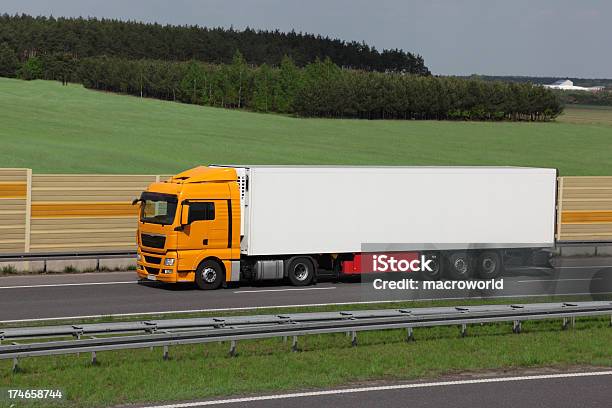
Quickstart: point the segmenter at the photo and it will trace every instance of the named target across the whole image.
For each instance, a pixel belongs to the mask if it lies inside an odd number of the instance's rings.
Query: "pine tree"
[[[285,55],[281,61],[278,78],[274,85],[275,104],[277,112],[288,113],[293,111],[293,107],[295,95],[301,84],[300,72],[294,62],[289,56]]]
[[[229,94],[226,95],[229,103],[239,108],[243,107],[243,100],[246,93],[246,89],[248,69],[246,62],[242,54],[239,50],[236,49],[229,72],[229,79],[230,83]]]
[[[2,43],[0,46],[0,76],[9,77],[15,77],[17,70],[19,67],[19,61],[13,49],[6,43]]]
[[[203,68],[199,62],[192,60],[187,65],[185,74],[180,81],[180,100],[194,104],[201,104],[201,100],[206,84],[206,76]]]
[[[254,76],[253,99],[252,106],[254,110],[264,112],[272,111],[273,105],[273,87],[274,79],[273,72],[269,66],[264,63],[257,71]]]

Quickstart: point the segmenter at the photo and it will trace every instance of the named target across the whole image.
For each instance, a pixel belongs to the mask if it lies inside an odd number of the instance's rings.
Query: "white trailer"
[[[362,253],[369,244],[387,250],[429,251],[440,261],[443,257],[455,277],[461,277],[461,270],[470,275],[480,270],[482,278],[499,274],[501,266],[491,267],[491,262],[503,264],[504,251],[516,249],[536,249],[554,247],[556,216],[557,169],[542,168],[500,167],[428,167],[264,166],[217,166],[237,168],[241,193],[241,249],[244,259],[258,259],[256,275],[262,278],[278,274],[290,257],[307,254],[315,265],[331,264],[340,272],[347,272],[341,261]]]

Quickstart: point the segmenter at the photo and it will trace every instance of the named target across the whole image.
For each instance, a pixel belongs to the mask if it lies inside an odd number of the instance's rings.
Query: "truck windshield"
[[[169,194],[143,192],[141,196],[142,205],[141,206],[140,221],[150,223],[169,225],[173,223],[177,206],[177,197]]]

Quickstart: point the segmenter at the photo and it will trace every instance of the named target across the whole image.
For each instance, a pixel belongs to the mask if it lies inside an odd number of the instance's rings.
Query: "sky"
[[[91,16],[173,24],[267,29],[292,30],[315,33],[348,40],[364,41],[378,49],[399,48],[422,55],[426,64],[434,74],[457,75],[471,74],[545,76],[594,78],[612,78],[612,1],[605,0],[344,0],[68,0],[1,0],[0,13],[65,16]]]

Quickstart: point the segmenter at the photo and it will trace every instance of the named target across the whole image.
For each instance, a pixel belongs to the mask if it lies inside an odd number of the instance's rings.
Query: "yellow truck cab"
[[[140,278],[169,283],[194,282],[202,289],[215,289],[227,282],[288,279],[293,285],[303,286],[314,282],[319,273],[331,273],[335,276],[390,271],[385,267],[378,268],[381,258],[374,253],[380,252],[387,259],[400,253],[402,258],[397,264],[421,266],[418,272],[423,279],[438,279],[443,275],[452,279],[493,278],[502,273],[506,258],[530,259],[532,253],[555,246],[557,173],[555,169],[502,167],[298,166],[250,166],[213,165],[197,167],[181,173],[166,181],[151,184],[133,204],[140,203],[137,239],[137,272]]]
[[[141,207],[137,236],[138,243],[137,264],[137,272],[140,278],[170,283],[185,282],[196,282],[201,289],[216,289],[223,283],[231,281],[232,263],[239,269],[240,249],[240,194],[238,188],[236,170],[232,168],[214,168],[201,166],[181,173],[164,182],[152,183],[139,199]]]

